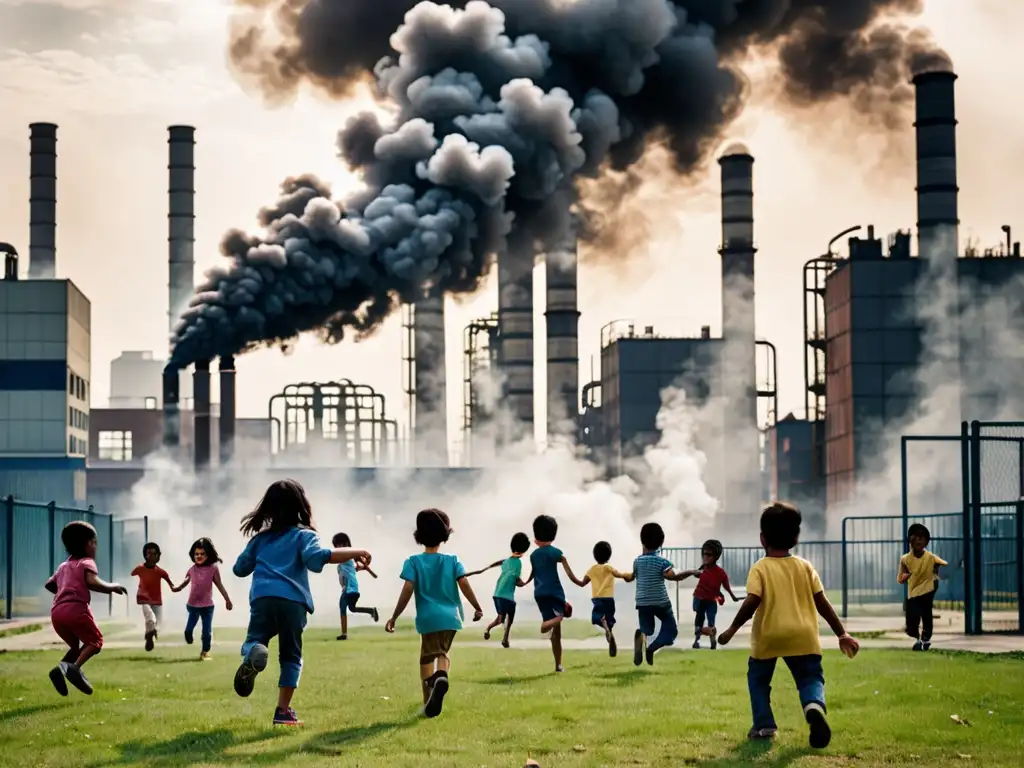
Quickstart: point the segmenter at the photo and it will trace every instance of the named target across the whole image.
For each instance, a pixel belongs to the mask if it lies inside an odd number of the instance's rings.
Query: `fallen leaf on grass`
[[[585,745],[579,744],[575,745],[574,744],[573,750],[578,753],[581,753],[586,751],[586,749]]]
[[[971,725],[969,721],[963,718],[956,714],[954,714],[949,717],[956,724],[969,727]]]

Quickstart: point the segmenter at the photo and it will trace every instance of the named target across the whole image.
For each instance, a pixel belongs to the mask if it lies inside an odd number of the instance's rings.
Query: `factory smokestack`
[[[168,131],[169,156],[168,161],[169,183],[168,235],[169,251],[169,330],[172,334],[182,311],[187,305],[192,296],[194,288],[194,162],[195,128],[188,126],[169,126]]]
[[[414,328],[414,350],[415,428],[414,461],[419,466],[448,466],[445,318],[444,299],[443,293],[438,292],[425,297],[416,302],[413,316]]]
[[[935,263],[953,261],[958,257],[958,198],[956,149],[955,74],[950,71],[930,71],[918,74],[912,79],[916,89],[916,128],[918,236],[918,255]]]
[[[49,123],[32,123],[30,127],[30,218],[29,279],[55,279],[56,243],[56,156],[57,126]]]
[[[731,145],[719,160],[721,168],[722,245],[719,251],[722,261],[722,294],[723,340],[720,374],[725,403],[723,461],[725,484],[725,514],[740,516],[758,508],[761,497],[761,486],[757,417],[755,310],[755,265],[752,170],[754,159],[743,145]]]
[[[220,457],[219,462],[222,467],[230,463],[234,455],[236,416],[236,374],[234,356],[222,356],[219,363],[220,402],[219,427],[219,445]]]
[[[163,372],[162,387],[163,429],[163,445],[175,455],[180,447],[180,413],[179,406],[180,370],[171,366],[166,366]]]
[[[209,466],[211,454],[211,395],[210,360],[200,360],[195,363],[193,376],[194,416],[193,428],[194,446],[194,465],[197,473],[204,470]]]
[[[556,436],[575,436],[578,413],[579,371],[578,345],[577,274],[577,245],[574,232],[564,251],[550,252],[546,255],[546,303],[547,355],[547,432],[549,445]]]
[[[499,323],[499,366],[504,379],[504,394],[508,409],[514,420],[511,433],[505,437],[514,442],[523,437],[532,441],[534,430],[533,269],[534,256],[531,242],[514,237],[498,259]]]

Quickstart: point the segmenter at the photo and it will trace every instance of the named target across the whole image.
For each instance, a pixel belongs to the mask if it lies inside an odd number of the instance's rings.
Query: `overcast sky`
[[[197,126],[196,275],[217,262],[219,237],[230,227],[254,228],[257,208],[275,199],[279,181],[288,175],[311,171],[339,186],[354,184],[334,156],[334,136],[348,115],[366,103],[325,103],[308,94],[295,103],[272,111],[235,83],[224,56],[231,8],[226,0],[0,0],[0,238],[28,253],[28,123],[38,120],[59,123],[57,275],[72,279],[92,301],[93,407],[105,407],[109,393],[109,362],[123,350],[166,351],[167,337],[167,125],[185,123]],[[757,243],[757,335],[775,342],[780,356],[780,414],[803,410],[802,264],[822,252],[831,235],[853,224],[874,224],[881,234],[915,224],[912,127],[888,138],[869,133],[841,106],[813,113],[779,114],[760,90],[762,106],[750,109],[730,136],[747,142],[755,156],[755,227]],[[1019,41],[1024,30],[1024,9],[1017,0],[926,0],[925,22],[952,56],[958,75],[961,244],[971,235],[982,246],[997,245],[1002,223],[1023,227],[1020,174],[1024,169],[1024,68],[1019,66]],[[702,324],[721,332],[717,165],[696,189],[656,180],[644,194],[653,236],[616,269],[604,266],[581,269],[581,378],[588,381],[591,356],[598,355],[600,326],[623,317],[667,331],[697,335]],[[371,341],[326,348],[307,339],[291,357],[266,349],[239,360],[239,413],[244,416],[265,415],[268,398],[289,382],[346,378],[372,385],[387,396],[390,409],[401,410],[400,334],[395,320]],[[497,307],[493,284],[472,301],[449,307],[448,347],[450,424],[461,418],[462,328]],[[537,323],[543,327],[543,301],[537,296]]]

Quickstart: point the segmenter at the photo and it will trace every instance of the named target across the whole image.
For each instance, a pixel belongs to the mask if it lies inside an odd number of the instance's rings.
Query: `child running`
[[[634,560],[632,576],[626,581],[636,581],[636,604],[639,626],[634,635],[634,664],[639,667],[645,658],[648,665],[653,665],[654,655],[661,648],[673,645],[678,634],[678,627],[667,591],[666,581],[680,581],[697,573],[693,571],[674,573],[672,562],[658,554],[664,543],[665,533],[658,523],[647,523],[642,526],[640,535],[643,553]],[[660,628],[652,643],[647,639],[654,635],[656,618],[660,623]]]
[[[949,563],[926,549],[930,541],[930,532],[923,524],[912,524],[907,531],[911,550],[901,557],[898,575],[898,583],[907,585],[906,622],[906,634],[916,640],[912,650],[917,651],[926,651],[930,649],[933,629],[933,608],[935,593],[937,588],[939,568]]]
[[[367,566],[354,560],[349,560],[339,564],[337,569],[341,591],[339,602],[341,633],[336,640],[347,640],[348,618],[348,612],[370,615],[375,623],[380,619],[376,607],[356,607],[360,596],[357,571],[365,571],[376,580],[377,574]],[[336,533],[331,541],[334,548],[351,548],[351,539],[346,533]]]
[[[480,621],[483,613],[467,577],[464,567],[456,555],[439,553],[440,545],[449,539],[452,532],[449,517],[438,509],[426,509],[417,514],[414,540],[424,548],[424,552],[405,559],[400,576],[404,583],[392,616],[386,623],[385,630],[393,634],[398,619],[414,595],[416,608],[415,627],[421,637],[420,670],[425,716],[432,719],[441,713],[444,699],[450,685],[449,675],[451,662],[448,654],[456,634],[462,627],[463,610],[459,590],[474,608],[473,622]]]
[[[534,539],[538,548],[531,554],[530,560],[532,569],[531,574],[524,582],[524,586],[532,580],[535,585],[534,596],[542,617],[541,634],[549,633],[557,673],[563,673],[561,635],[561,621],[571,615],[571,607],[566,601],[565,594],[558,573],[558,564],[562,565],[567,577],[580,587],[584,583],[576,578],[561,550],[552,545],[558,530],[557,520],[547,515],[539,515],[533,522]]]
[[[585,586],[589,583],[592,587],[592,624],[603,629],[609,649],[609,656],[613,657],[617,656],[617,646],[613,633],[613,628],[616,622],[615,617],[614,582],[615,578],[628,579],[630,574],[621,573],[608,563],[613,552],[609,542],[601,541],[594,546],[593,555],[596,562],[586,573],[581,582],[581,586]]]
[[[69,557],[43,586],[55,595],[51,609],[51,622],[55,631],[68,646],[68,650],[60,663],[49,672],[50,681],[61,696],[69,695],[66,680],[83,693],[91,696],[93,689],[82,671],[82,666],[102,649],[103,637],[91,611],[91,591],[110,594],[127,594],[127,590],[119,584],[105,582],[98,577],[98,570],[94,559],[98,545],[97,533],[93,525],[76,520],[62,528],[61,539]]]
[[[278,699],[273,719],[273,725],[297,726],[302,724],[290,705],[302,671],[302,632],[314,607],[308,579],[308,570],[319,574],[328,563],[338,564],[352,559],[369,566],[371,555],[363,550],[322,547],[313,523],[311,507],[303,487],[295,480],[287,479],[272,483],[254,510],[242,519],[241,533],[252,537],[234,564],[233,573],[241,578],[253,575],[250,591],[250,616],[246,638],[241,648],[242,662],[235,675],[234,688],[238,696],[247,697],[253,692],[256,676],[266,668],[269,654],[267,646],[274,637],[278,637],[280,669]]]
[[[141,607],[145,623],[145,651],[152,651],[157,638],[162,611],[162,584],[165,580],[172,589],[174,585],[168,573],[158,566],[161,556],[160,546],[153,542],[147,542],[143,548],[144,562],[134,568],[130,575],[138,578],[137,603]]]
[[[193,563],[181,584],[170,589],[176,593],[191,585],[190,591],[186,607],[188,617],[184,633],[185,642],[190,645],[194,642],[194,630],[197,623],[201,621],[201,637],[202,646],[200,661],[208,661],[212,643],[212,621],[214,612],[213,589],[215,585],[225,601],[225,607],[229,612],[234,607],[222,583],[220,572],[217,564],[222,562],[212,541],[204,537],[195,541],[190,548],[189,556]]]
[[[485,629],[484,639],[489,641],[491,630],[504,623],[504,633],[501,645],[505,648],[510,648],[510,631],[516,614],[515,588],[524,586],[521,576],[522,568],[522,557],[529,548],[530,544],[529,537],[520,531],[513,536],[510,543],[511,555],[503,560],[498,560],[485,568],[465,574],[467,577],[478,575],[492,568],[501,566],[501,570],[492,596],[497,616]]]
[[[723,589],[728,593],[734,602],[738,600],[732,590],[726,571],[717,564],[723,552],[722,544],[716,540],[707,540],[702,546],[702,567],[696,572],[687,573],[699,577],[693,596],[693,608],[695,615],[695,639],[692,647],[698,650],[705,622],[710,631],[710,644],[713,651],[717,646],[716,627],[715,622],[719,605],[724,604]]]
[[[798,542],[802,519],[798,508],[787,503],[775,502],[764,509],[760,521],[760,540],[766,554],[749,571],[746,589],[747,595],[731,625],[718,639],[722,645],[727,645],[735,634],[750,618],[754,619],[748,668],[748,684],[754,723],[747,737],[754,740],[772,739],[777,730],[770,699],[772,678],[779,658],[783,659],[794,678],[805,718],[810,728],[809,744],[812,748],[822,749],[830,743],[831,731],[827,722],[822,657],[817,616],[823,617],[839,639],[840,649],[851,658],[860,650],[857,641],[847,634],[842,623],[825,595],[820,578],[811,563],[790,553]]]

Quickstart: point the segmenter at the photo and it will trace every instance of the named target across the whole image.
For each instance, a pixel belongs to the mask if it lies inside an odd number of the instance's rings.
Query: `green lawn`
[[[528,752],[546,768],[581,766],[916,766],[974,765],[1019,767],[1024,745],[1024,661],[1021,657],[872,650],[851,661],[829,651],[825,663],[833,746],[817,754],[806,748],[806,732],[788,673],[780,668],[775,689],[780,736],[770,748],[745,742],[749,722],[744,654],[738,651],[663,653],[654,668],[634,669],[629,652],[612,659],[599,652],[567,651],[566,673],[555,677],[547,651],[455,646],[452,688],[441,717],[431,722],[418,717],[417,640],[409,629],[389,637],[378,629],[359,629],[346,644],[333,640],[334,632],[315,630],[306,634],[306,669],[294,705],[307,724],[301,729],[274,729],[269,725],[275,699],[276,663],[259,679],[252,698],[238,699],[230,686],[237,659],[232,631],[219,632],[214,660],[200,665],[192,648],[105,652],[86,667],[97,692],[89,699],[73,690],[66,700],[55,694],[46,677],[59,652],[0,653],[0,765],[23,766],[295,766],[521,766]],[[970,727],[952,722],[953,713],[970,722]]]

